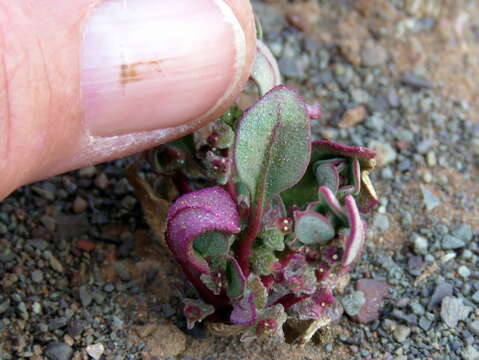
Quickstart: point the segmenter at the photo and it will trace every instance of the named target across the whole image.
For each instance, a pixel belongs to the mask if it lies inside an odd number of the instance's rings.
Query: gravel
[[[67,344],[58,342],[53,342],[49,344],[48,344],[44,352],[46,356],[49,360],[67,360],[71,359],[73,352],[72,348]]]
[[[447,296],[442,300],[441,309],[441,318],[448,326],[452,328],[456,327],[458,322],[466,319],[473,308],[464,305],[463,300],[451,296]]]
[[[466,246],[466,243],[462,240],[456,237],[449,235],[447,235],[443,237],[442,242],[442,248],[446,250],[453,250],[462,248]]]
[[[365,304],[366,300],[366,299],[363,292],[361,291],[354,291],[347,295],[343,297],[342,297],[340,301],[344,308],[344,311],[350,316],[354,316],[358,314],[361,307]]]

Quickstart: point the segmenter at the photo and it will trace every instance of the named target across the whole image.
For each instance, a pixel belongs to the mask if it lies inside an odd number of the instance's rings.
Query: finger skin
[[[190,0],[213,2],[225,11],[242,30],[244,41],[244,59],[235,88],[225,99],[219,99],[213,110],[189,123],[166,128],[107,136],[97,136],[91,133],[85,124],[82,96],[80,63],[83,28],[89,17],[102,2],[97,0],[37,0],[33,2],[25,0],[0,0],[0,199],[5,197],[18,186],[77,168],[117,158],[138,152],[186,134],[216,118],[231,105],[248,78],[255,52],[255,32],[252,11],[248,0]],[[232,46],[236,52],[237,46],[232,41],[228,44],[220,44],[217,46]]]

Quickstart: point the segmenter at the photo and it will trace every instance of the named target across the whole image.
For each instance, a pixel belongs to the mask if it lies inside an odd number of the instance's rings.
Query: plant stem
[[[228,192],[235,203],[236,205],[237,203],[237,197],[236,186],[232,176],[230,176],[226,185],[225,184],[225,188]]]
[[[273,305],[278,304],[284,305],[283,306],[285,310],[286,310],[295,304],[304,300],[309,297],[308,296],[308,295],[297,296],[293,294],[287,294],[282,297],[273,303]]]
[[[172,177],[174,183],[176,187],[180,194],[185,194],[191,192],[191,189],[186,178],[184,174],[179,170],[180,171],[176,171]]]
[[[259,201],[255,207],[255,211],[251,213],[249,220],[249,225],[246,232],[244,236],[241,240],[237,249],[237,259],[240,266],[245,276],[248,276],[250,272],[249,265],[249,259],[251,255],[252,251],[252,247],[259,231],[261,226],[261,222],[263,210],[262,201]]]

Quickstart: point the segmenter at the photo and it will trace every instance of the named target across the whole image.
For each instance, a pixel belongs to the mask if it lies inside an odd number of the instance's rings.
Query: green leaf
[[[317,243],[324,244],[335,237],[335,231],[328,218],[312,211],[307,211],[303,212],[297,211],[294,213],[295,221],[295,232],[297,237],[302,243],[310,245]]]
[[[194,239],[193,243],[193,247],[195,251],[196,251],[204,257],[211,256],[227,254],[229,250],[230,243],[229,238],[226,234],[218,232],[210,232],[201,235]]]
[[[259,234],[259,236],[262,240],[264,245],[265,246],[271,250],[280,251],[284,250],[285,245],[284,244],[284,234],[281,232],[276,228],[271,228],[266,230]]]
[[[256,294],[253,301],[257,309],[261,310],[265,308],[267,304],[268,298],[268,292],[262,281],[260,277],[254,274],[250,274],[247,280],[247,285],[246,285],[248,292]]]
[[[244,290],[246,285],[246,280],[237,262],[234,258],[230,258],[228,262],[226,270],[227,282],[228,282],[227,291],[227,295],[231,298],[235,298],[243,295]]]
[[[330,163],[325,163],[319,165],[315,167],[315,173],[317,181],[319,186],[325,186],[329,188],[333,193],[337,193],[339,186],[339,174],[337,169],[335,165]]]
[[[252,71],[250,76],[256,84],[258,88],[260,96],[264,95],[273,88],[277,86],[281,83],[281,78],[278,66],[275,58],[269,49],[261,40],[257,40],[257,51]]]
[[[275,88],[263,97],[245,113],[239,124],[234,156],[237,170],[242,182],[246,184],[251,194],[255,206],[266,207],[274,195],[291,187],[301,179],[307,168],[311,151],[310,136],[311,138],[310,122],[303,101],[295,92],[282,85]]]
[[[251,261],[253,268],[255,274],[262,275],[268,275],[272,273],[274,263],[278,261],[277,257],[275,256],[273,251],[269,249],[264,247],[259,248],[255,249],[251,257]]]
[[[305,205],[311,202],[318,200],[317,189],[318,185],[315,176],[314,176],[311,168],[308,169],[301,181],[294,186],[281,193],[281,197],[284,203],[287,208],[294,206],[301,208],[304,208]]]

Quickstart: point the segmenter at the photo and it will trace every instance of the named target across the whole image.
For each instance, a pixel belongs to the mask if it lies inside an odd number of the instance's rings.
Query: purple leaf
[[[202,273],[207,274],[211,271],[206,260],[196,255],[193,249],[193,240],[199,236],[211,232],[221,232],[230,234],[234,234],[240,232],[239,216],[237,210],[236,205],[227,192],[220,187],[216,186],[191,193],[182,196],[170,207],[167,218],[168,219],[167,232],[167,242],[172,252],[178,261],[185,266],[189,266]]]
[[[363,167],[367,170],[374,166],[374,159],[376,155],[375,151],[365,147],[360,147],[344,145],[336,143],[326,140],[317,140],[312,143],[312,149],[313,153],[312,158],[316,160],[327,159],[325,158],[340,156],[349,158],[358,159]]]
[[[352,168],[352,176],[354,188],[355,195],[359,194],[361,189],[361,177],[360,164],[358,159],[353,159],[351,166]]]
[[[317,104],[312,105],[306,104],[306,107],[308,115],[310,119],[320,119],[322,115],[321,105]]]
[[[331,265],[333,265],[339,261],[341,257],[341,250],[339,247],[333,246],[329,246],[322,251],[322,257],[325,261]]]
[[[256,308],[253,300],[256,295],[254,293],[250,293],[248,296],[244,296],[241,300],[234,305],[233,310],[230,316],[230,320],[233,324],[238,325],[248,326],[253,324],[256,320],[257,316]]]
[[[329,264],[325,262],[321,262],[317,267],[316,272],[316,278],[318,282],[320,282],[327,279],[331,273],[331,268]]]
[[[365,239],[365,231],[364,226],[359,214],[359,211],[353,196],[347,194],[344,200],[350,229],[349,235],[347,236],[346,241],[344,248],[344,252],[342,260],[342,264],[343,268],[348,269],[360,256]]]

